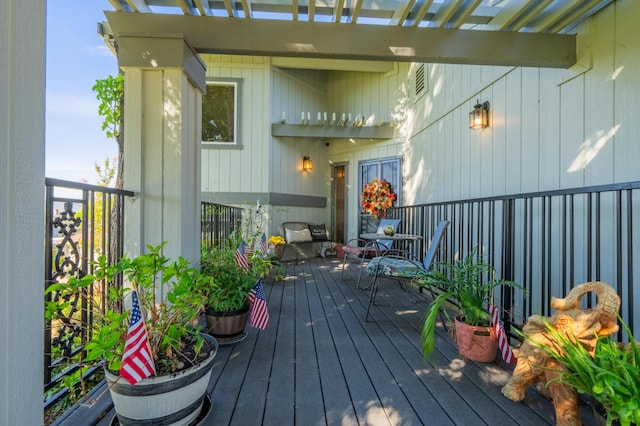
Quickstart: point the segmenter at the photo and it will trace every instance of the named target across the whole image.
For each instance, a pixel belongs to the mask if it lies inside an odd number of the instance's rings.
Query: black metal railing
[[[104,254],[110,263],[116,263],[123,255],[123,245],[124,197],[133,196],[133,192],[46,178],[45,183],[46,210],[45,215],[45,289],[54,283],[63,282],[71,275],[82,276],[92,272],[92,262]],[[105,306],[104,299],[108,290],[103,283],[70,300],[67,317],[45,325],[44,383],[45,401],[45,410],[69,392],[64,384],[65,378],[78,373],[88,378],[97,370],[79,371],[85,343],[90,337],[91,326],[101,307]],[[46,295],[45,302],[58,296],[54,293]],[[87,326],[79,327],[73,325],[79,323]]]
[[[242,215],[243,209],[238,207],[234,207],[206,202],[202,202],[201,209],[201,246],[204,247],[218,246],[228,239],[236,229],[240,229],[242,221]]]
[[[477,245],[487,260],[493,264],[501,277],[517,281],[525,287],[525,292],[503,289],[495,298],[508,313],[504,318],[507,325],[519,327],[532,314],[550,315],[550,297],[564,297],[569,290],[580,283],[591,281],[604,281],[613,286],[622,298],[621,317],[634,331],[634,305],[640,302],[640,284],[634,274],[634,269],[640,261],[634,259],[634,248],[639,244],[634,239],[634,231],[640,224],[640,211],[638,207],[640,192],[640,182],[626,183],[455,201],[393,208],[388,213],[388,217],[402,219],[399,231],[424,235],[423,245],[414,245],[415,255],[421,255],[426,249],[430,236],[440,220],[446,219],[451,222],[440,248],[439,261],[451,261],[464,255]],[[587,296],[584,307],[590,307],[596,302]]]

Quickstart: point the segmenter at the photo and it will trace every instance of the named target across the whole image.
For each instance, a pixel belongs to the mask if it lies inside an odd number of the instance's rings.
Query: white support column
[[[46,3],[39,0],[5,0],[0,3],[0,108],[0,355],[0,425],[43,425],[43,343],[44,239],[44,200],[45,52]]]
[[[205,67],[193,50],[181,39],[169,38],[120,37],[119,43],[118,61],[125,74],[125,135],[124,182],[126,188],[139,194],[135,199],[126,203],[125,250],[133,256],[144,252],[146,244],[157,245],[164,241],[169,242],[164,252],[168,257],[175,258],[182,256],[195,263],[199,261],[200,245],[200,153],[201,103],[202,93],[205,89]]]

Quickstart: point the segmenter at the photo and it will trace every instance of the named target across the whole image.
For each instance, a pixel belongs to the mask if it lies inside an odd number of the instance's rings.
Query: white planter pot
[[[177,426],[188,425],[194,421],[200,414],[211,375],[214,360],[218,347],[217,341],[211,336],[202,334],[204,338],[214,345],[214,350],[208,359],[195,366],[171,375],[143,379],[135,385],[131,385],[108,371],[105,371],[111,395],[120,425],[140,425]]]

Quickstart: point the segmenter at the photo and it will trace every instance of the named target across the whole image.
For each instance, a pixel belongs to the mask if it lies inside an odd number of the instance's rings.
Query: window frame
[[[200,137],[201,147],[207,149],[242,149],[240,126],[241,96],[242,90],[241,92],[242,78],[232,78],[212,77],[206,79],[206,85],[229,86],[234,87],[234,141],[206,141],[202,140],[202,128],[200,132]],[[201,114],[204,109],[204,93],[202,97]]]
[[[362,190],[369,181],[365,181],[363,178],[363,171],[365,167],[375,166],[377,168],[376,175],[377,177],[388,180],[392,185],[392,191],[396,196],[396,200],[393,206],[401,206],[402,204],[403,181],[402,168],[402,156],[394,156],[392,157],[388,157],[376,159],[364,160],[359,161],[358,166],[358,206],[360,206]],[[381,176],[383,164],[388,164],[391,163],[396,163],[397,183],[391,181],[384,176]]]

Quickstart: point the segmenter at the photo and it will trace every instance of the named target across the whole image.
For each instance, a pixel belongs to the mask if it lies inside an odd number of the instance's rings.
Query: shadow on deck
[[[355,288],[358,267],[352,264],[345,272],[345,281],[341,280],[341,259],[312,258],[298,263],[286,263],[286,279],[280,282],[267,281],[264,286],[271,319],[270,326],[263,332],[249,327],[247,339],[238,344],[220,347],[215,363],[209,389],[213,407],[208,423],[212,425],[448,425],[539,425],[556,423],[552,404],[530,388],[524,401],[516,404],[502,396],[500,389],[510,376],[510,369],[501,362],[481,364],[460,359],[456,348],[442,327],[438,328],[439,335],[436,350],[429,363],[423,360],[418,331],[428,302],[416,291],[404,292],[391,281],[380,289],[378,305],[372,308],[373,322],[364,322],[369,292]],[[593,424],[590,407],[583,406],[583,424]],[[114,414],[112,409],[98,424],[102,426],[110,424]],[[62,424],[92,424],[66,422]]]

